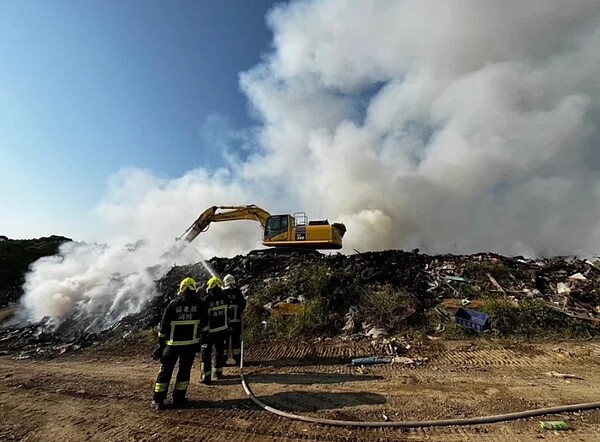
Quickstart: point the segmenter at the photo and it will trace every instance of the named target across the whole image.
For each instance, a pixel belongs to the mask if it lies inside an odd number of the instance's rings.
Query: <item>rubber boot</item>
[[[201,381],[201,383],[208,386],[212,385],[212,380],[210,376],[204,376],[204,377]]]

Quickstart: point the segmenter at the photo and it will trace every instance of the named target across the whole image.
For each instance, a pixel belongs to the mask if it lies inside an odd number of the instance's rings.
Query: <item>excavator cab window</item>
[[[275,215],[268,218],[265,229],[265,238],[271,239],[280,234],[288,232],[288,215]]]

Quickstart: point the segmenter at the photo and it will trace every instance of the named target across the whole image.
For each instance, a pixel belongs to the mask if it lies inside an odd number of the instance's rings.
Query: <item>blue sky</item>
[[[207,126],[243,128],[251,124],[246,97],[239,91],[238,74],[257,64],[270,47],[271,33],[265,22],[265,15],[276,0],[169,1],[141,0],[51,1],[5,0],[0,3],[0,234],[15,238],[26,238],[50,234],[77,235],[75,227],[91,220],[92,210],[105,193],[107,178],[121,168],[130,166],[148,169],[163,177],[176,177],[197,166],[217,166],[221,161],[218,150],[206,143]]]

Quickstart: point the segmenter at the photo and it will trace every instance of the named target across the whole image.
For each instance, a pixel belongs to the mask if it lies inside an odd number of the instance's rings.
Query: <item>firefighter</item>
[[[241,351],[242,319],[243,312],[246,306],[246,301],[241,291],[237,286],[234,276],[229,274],[223,278],[224,287],[223,292],[227,295],[229,302],[229,313],[228,317],[229,333],[229,341],[231,345],[234,360],[238,366],[240,365]]]
[[[161,364],[160,370],[155,383],[152,407],[156,410],[164,409],[164,401],[167,395],[169,384],[176,364],[179,359],[179,366],[175,386],[173,390],[173,405],[176,407],[185,405],[186,395],[190,379],[190,374],[194,359],[200,345],[201,330],[207,322],[206,308],[196,292],[197,285],[195,280],[189,277],[182,280],[180,284],[178,294],[168,305],[163,315],[158,335],[159,343],[153,354],[153,359],[160,360]]]
[[[203,331],[207,337],[202,346],[202,355],[201,382],[207,385],[211,385],[213,376],[216,380],[222,378],[222,374],[228,353],[227,343],[228,337],[228,300],[222,290],[222,282],[220,278],[213,276],[208,280],[206,288],[206,294],[204,301],[207,311],[207,316],[208,322]],[[212,353],[214,347],[216,355],[215,367],[212,367]]]

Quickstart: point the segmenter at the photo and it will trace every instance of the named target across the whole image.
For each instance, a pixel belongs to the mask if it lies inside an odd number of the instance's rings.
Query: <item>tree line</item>
[[[64,237],[55,235],[33,239],[12,239],[0,234],[0,307],[5,307],[11,302],[17,301],[23,293],[23,285],[25,281],[25,275],[30,265],[37,260],[45,256],[53,255],[57,253],[60,245],[65,242],[71,241],[71,239]]]

